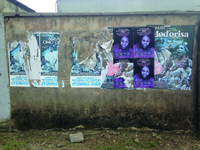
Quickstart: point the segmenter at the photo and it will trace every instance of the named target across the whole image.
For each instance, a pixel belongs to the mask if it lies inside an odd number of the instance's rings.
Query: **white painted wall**
[[[5,39],[4,24],[4,20],[3,15],[0,14],[0,129],[2,123],[5,122],[10,119],[10,103],[9,88],[8,75],[7,58],[5,44]]]
[[[129,12],[148,11],[196,11],[200,11],[200,0],[57,0],[57,8],[58,12],[74,13],[87,12]]]

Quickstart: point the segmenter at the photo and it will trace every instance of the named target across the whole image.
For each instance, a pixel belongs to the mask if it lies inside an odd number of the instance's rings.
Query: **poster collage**
[[[110,51],[103,51],[107,59],[107,64],[106,69],[102,67],[102,58],[101,53],[97,52],[87,58],[87,61],[81,62],[77,62],[77,53],[75,49],[76,40],[73,37],[72,44],[72,64],[70,82],[72,88],[91,88],[114,89],[131,89],[142,90],[148,88],[180,90],[191,90],[192,63],[194,36],[194,25],[178,25],[174,26],[158,25],[149,25],[144,27],[126,27],[112,28],[113,42],[110,48]],[[51,33],[39,32],[33,34],[36,42],[35,43],[39,49],[39,67],[38,65],[40,77],[39,78],[40,82],[33,82],[34,86],[39,87],[58,87],[57,77],[58,71],[58,56],[60,37],[60,33]],[[9,50],[10,70],[10,87],[30,87],[29,79],[26,68],[28,63],[27,58],[30,57],[27,51],[27,46],[22,42],[17,42],[9,44],[8,48]]]
[[[92,70],[86,68],[82,66],[76,66],[81,64],[76,63],[76,55],[74,51],[72,51],[73,62],[71,78],[71,87],[94,87],[93,84],[95,84],[97,88],[110,89],[135,89],[137,90],[149,88],[167,89],[180,90],[191,90],[192,61],[194,37],[194,26],[192,25],[167,26],[161,25],[150,25],[143,27],[127,27],[113,28],[113,38],[114,42],[112,46],[112,60],[108,59],[108,64],[106,76],[105,78],[101,79],[102,73],[100,66],[100,60],[96,55],[96,68]],[[89,75],[84,74],[89,72]]]
[[[116,63],[118,67],[118,71],[114,76],[114,88],[126,88],[130,89],[135,87],[136,88],[153,88],[154,86],[154,60],[153,62],[154,54],[154,28],[148,27],[144,27],[146,28],[126,28],[114,29],[113,32],[114,41],[113,52],[113,61],[115,65]]]
[[[34,37],[36,42],[33,44],[36,44],[40,51],[38,52],[41,54],[37,54],[35,55],[40,56],[40,66],[36,67],[41,69],[39,69],[40,75],[40,81],[39,85],[37,81],[32,84],[37,87],[58,87],[57,77],[58,67],[58,54],[60,37],[59,33],[34,33]],[[25,42],[18,42],[8,47],[9,51],[10,65],[10,86],[15,87],[30,87],[30,84],[26,73],[25,62],[25,61],[29,62],[25,58],[25,56],[29,55],[26,50],[27,48],[26,44],[23,43]]]

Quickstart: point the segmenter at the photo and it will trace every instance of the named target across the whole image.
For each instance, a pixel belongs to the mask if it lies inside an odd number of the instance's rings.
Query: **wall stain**
[[[56,128],[70,128],[80,124],[85,126],[89,128],[90,127],[108,127],[112,128],[123,127],[128,127],[132,126],[140,128],[141,127],[146,127],[170,130],[178,128],[181,129],[189,129],[193,125],[194,119],[189,111],[183,110],[182,112],[178,111],[170,112],[162,112],[158,113],[156,109],[150,109],[142,107],[135,108],[128,105],[121,107],[110,107],[104,110],[100,109],[96,104],[89,106],[89,110],[86,110],[83,106],[79,106],[79,108],[74,107],[66,108],[62,106],[57,107],[55,111],[54,107],[56,106],[50,105],[46,106],[46,108],[37,110],[31,109],[30,107],[17,109],[13,111],[11,116],[14,128],[21,130],[25,130],[33,128],[41,129]]]

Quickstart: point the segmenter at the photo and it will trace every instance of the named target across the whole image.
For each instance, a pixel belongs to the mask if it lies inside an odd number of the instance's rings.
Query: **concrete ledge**
[[[31,12],[25,13],[4,13],[3,15],[6,17],[72,17],[95,16],[118,16],[135,15],[200,15],[200,11],[178,11],[174,10],[176,11],[149,11],[131,12],[98,12],[92,13],[88,12],[80,13],[29,13]]]

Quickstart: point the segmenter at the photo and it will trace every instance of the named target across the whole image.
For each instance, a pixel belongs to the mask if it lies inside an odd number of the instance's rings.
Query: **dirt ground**
[[[131,128],[119,128],[115,130],[107,128],[95,129],[86,129],[82,126],[80,126],[70,129],[53,129],[41,131],[33,129],[26,131],[21,131],[15,130],[8,132],[0,132],[0,149],[7,150],[13,150],[17,149],[28,150],[52,150],[58,149],[61,150],[88,150],[92,149],[103,150],[123,150],[127,149],[134,150],[141,150],[145,149],[158,150],[162,149],[169,150],[196,150],[200,149],[200,139],[197,133],[193,131],[185,131],[181,130],[165,131],[154,129],[129,127]],[[77,133],[78,132],[82,132],[84,136],[84,141],[81,143],[71,143],[69,138],[69,134]]]

